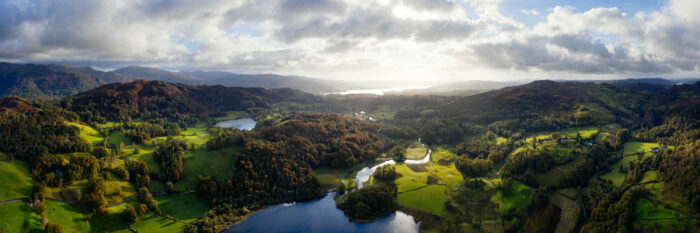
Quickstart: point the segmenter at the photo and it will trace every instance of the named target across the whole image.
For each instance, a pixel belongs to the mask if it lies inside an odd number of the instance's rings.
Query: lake
[[[333,192],[328,194],[323,198],[305,202],[298,202],[290,204],[281,204],[272,206],[251,215],[242,222],[233,226],[225,232],[230,233],[246,232],[253,233],[270,233],[293,232],[323,233],[327,232],[350,233],[358,232],[385,233],[406,233],[419,232],[419,224],[415,223],[413,217],[402,212],[398,211],[382,217],[371,223],[356,223],[349,220],[340,209],[337,209],[333,198],[336,194]]]
[[[222,121],[217,123],[216,126],[220,127],[229,128],[236,128],[242,130],[251,130],[255,128],[256,122],[254,119],[250,118],[241,118],[241,119]]]
[[[312,233],[331,232],[347,233],[356,232],[378,232],[415,233],[419,232],[420,223],[416,223],[413,217],[400,211],[395,212],[382,217],[371,223],[358,223],[350,221],[341,210],[336,207],[333,197],[338,194],[331,192],[323,198],[310,201],[274,205],[251,215],[243,221],[229,228],[226,233],[250,232],[257,233],[306,232]],[[359,188],[363,188],[363,183],[367,181],[374,171],[379,167],[396,163],[392,159],[370,167],[366,167],[358,171],[355,179]],[[430,160],[431,151],[426,145],[426,154],[422,160],[405,160],[406,164],[424,164]]]
[[[417,90],[429,88],[429,86],[406,86],[404,87],[389,88],[383,89],[375,89],[353,90],[348,90],[340,92],[322,93],[322,95],[343,95],[360,94],[364,94],[383,95],[390,92],[398,92],[410,90]]]

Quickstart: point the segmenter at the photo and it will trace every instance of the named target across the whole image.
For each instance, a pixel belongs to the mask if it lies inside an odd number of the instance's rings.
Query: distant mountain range
[[[183,74],[192,77],[197,77],[206,80],[210,82],[227,86],[253,87],[276,88],[283,88],[287,87],[311,93],[321,93],[342,91],[340,83],[298,76],[287,76],[271,74],[240,74],[217,71],[194,71],[190,72],[181,72],[178,74]]]
[[[24,64],[4,63],[0,62],[0,96],[16,95],[29,98],[50,99],[56,99],[93,89],[105,84],[130,82],[141,79],[193,85],[220,85],[234,87],[291,88],[314,94],[339,92],[354,89],[367,89],[362,84],[339,81],[330,81],[298,76],[290,76],[271,74],[240,74],[217,71],[204,71],[174,72],[153,68],[137,66],[130,66],[107,72],[96,70],[87,66]],[[517,81],[505,82],[478,80],[444,84],[424,89],[390,92],[390,94],[409,95],[472,95],[486,91],[524,84],[529,81]],[[684,83],[693,83],[699,79],[686,79],[672,80],[660,78],[644,78],[640,79],[606,80],[581,80],[579,81],[609,83],[619,87],[648,89],[653,88],[662,89],[675,84]],[[558,82],[575,82],[570,80],[554,80]]]
[[[342,83],[297,76],[288,76],[269,74],[250,75],[225,72],[206,72],[202,71],[188,72],[173,72],[152,68],[136,66],[130,66],[107,72],[96,70],[90,67],[84,66],[56,65],[28,64],[0,63],[0,96],[16,95],[29,98],[50,99],[56,99],[93,89],[105,84],[130,82],[141,79],[193,85],[216,85],[244,87],[281,88],[291,88],[315,94],[329,92],[334,92],[342,90]]]

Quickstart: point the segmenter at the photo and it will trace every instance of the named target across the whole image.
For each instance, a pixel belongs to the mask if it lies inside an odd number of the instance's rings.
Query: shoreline
[[[400,206],[400,208],[396,211],[400,211],[404,213],[413,217],[415,222],[419,225],[419,231],[432,230],[438,230],[442,228],[442,222],[440,217],[436,215],[416,208],[404,206]]]

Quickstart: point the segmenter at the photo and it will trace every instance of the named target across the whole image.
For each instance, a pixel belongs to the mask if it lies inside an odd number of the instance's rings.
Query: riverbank
[[[438,231],[443,228],[443,224],[439,216],[431,213],[426,212],[416,208],[411,207],[401,206],[398,211],[400,211],[413,217],[415,221],[419,224],[419,229],[421,232],[429,230],[433,230]]]

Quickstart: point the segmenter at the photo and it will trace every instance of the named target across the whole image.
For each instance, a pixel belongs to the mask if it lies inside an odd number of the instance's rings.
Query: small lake
[[[278,204],[257,212],[251,215],[243,221],[229,228],[226,233],[250,232],[255,233],[276,233],[297,232],[320,233],[328,232],[349,233],[359,232],[380,233],[415,233],[419,232],[420,223],[416,223],[413,217],[400,211],[395,212],[382,217],[371,223],[358,223],[350,221],[340,209],[336,208],[334,197],[337,193],[331,192],[323,198],[305,202],[297,202],[289,204]],[[396,164],[392,159],[370,167],[366,167],[357,172],[355,180],[358,184],[358,188],[362,188],[362,184],[367,181],[377,168],[390,164]],[[426,145],[426,153],[424,158],[420,160],[406,160],[405,164],[424,164],[430,160],[431,151]]]
[[[294,232],[319,233],[331,232],[344,233],[366,232],[375,233],[415,233],[419,232],[419,224],[415,223],[413,217],[402,212],[398,211],[382,217],[371,223],[359,223],[351,222],[344,214],[341,210],[336,208],[334,199],[335,193],[329,193],[323,198],[311,201],[286,204],[281,204],[269,207],[264,210],[255,213],[249,216],[244,221],[229,228],[225,233],[236,233],[240,232],[253,233],[271,233]]]
[[[256,122],[254,119],[250,118],[241,118],[241,119],[222,121],[217,123],[215,126],[227,128],[236,128],[242,130],[251,130],[255,128]]]

